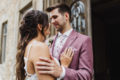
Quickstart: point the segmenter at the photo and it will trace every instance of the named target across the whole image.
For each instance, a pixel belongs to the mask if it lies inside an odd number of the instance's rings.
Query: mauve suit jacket
[[[83,35],[73,30],[68,38],[65,43],[63,47],[63,48],[62,48],[60,53],[62,53],[65,49],[65,48],[72,47],[72,48],[74,51],[74,55],[71,63],[69,67],[67,68],[65,68],[66,73],[64,79],[62,80],[92,80],[93,72],[93,54],[92,47],[92,43],[89,37],[85,35]],[[53,55],[54,46],[57,36],[57,34],[54,41],[53,42],[52,47],[51,49]],[[59,57],[60,59],[60,56]]]

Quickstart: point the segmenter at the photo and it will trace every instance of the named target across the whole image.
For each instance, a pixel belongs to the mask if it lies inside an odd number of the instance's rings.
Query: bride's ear
[[[39,31],[42,31],[42,25],[40,24],[38,24],[37,27]]]

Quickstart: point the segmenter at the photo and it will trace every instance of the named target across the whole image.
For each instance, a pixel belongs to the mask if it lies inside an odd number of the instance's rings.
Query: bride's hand
[[[63,67],[68,67],[69,66],[71,62],[73,57],[73,53],[72,48],[67,48],[69,49],[65,49],[65,51],[61,54],[60,59],[61,65],[65,66]]]

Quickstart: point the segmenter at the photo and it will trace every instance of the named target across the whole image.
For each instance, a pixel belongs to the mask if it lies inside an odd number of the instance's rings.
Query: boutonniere
[[[55,38],[55,36],[51,36],[53,37],[49,37],[48,40],[47,38],[45,42],[50,48],[51,46],[52,45]]]
[[[48,45],[50,48],[53,42],[53,39],[49,39]]]

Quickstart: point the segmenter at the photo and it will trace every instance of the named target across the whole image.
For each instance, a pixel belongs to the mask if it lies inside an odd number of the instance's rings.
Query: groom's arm
[[[92,80],[93,72],[93,58],[92,45],[91,41],[88,37],[84,42],[82,46],[82,48],[80,52],[79,62],[78,69],[78,70],[71,69],[69,68],[65,68],[65,75],[64,80]]]

